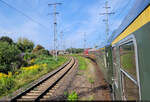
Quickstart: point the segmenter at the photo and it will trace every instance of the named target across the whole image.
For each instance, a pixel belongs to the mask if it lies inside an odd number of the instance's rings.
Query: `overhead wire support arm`
[[[105,22],[106,28],[106,42],[108,40],[109,32],[109,22],[108,24],[109,20],[108,16],[116,13],[114,12],[108,12],[108,9],[112,8],[108,6],[108,1],[105,2],[105,7],[102,8],[105,8],[106,11],[103,13],[99,13],[99,15],[106,15],[106,18],[102,20]]]

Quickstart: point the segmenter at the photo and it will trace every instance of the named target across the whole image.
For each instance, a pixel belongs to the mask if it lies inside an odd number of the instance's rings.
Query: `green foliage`
[[[82,53],[83,51],[83,49],[79,48],[70,48],[66,49],[67,52],[72,53]]]
[[[85,60],[87,60],[83,57],[79,56],[77,58],[79,61],[79,69],[82,70],[86,70],[87,68],[87,64]]]
[[[50,55],[48,50],[42,49],[40,50],[34,54],[38,55]],[[52,55],[51,54],[51,56],[52,56]]]
[[[15,70],[15,69],[17,65],[18,62],[19,64],[19,56],[18,56],[21,52],[20,51],[17,47],[17,46],[13,44],[11,46],[9,43],[5,42],[0,42],[0,72],[8,73],[6,72],[11,71]]]
[[[94,100],[94,96],[93,95],[89,97],[88,100],[89,101],[93,101]]]
[[[77,94],[74,90],[72,93],[68,95],[68,101],[76,101],[78,99],[78,95]]]
[[[7,93],[7,95],[18,89],[22,87],[27,87],[28,84],[33,81],[37,79],[43,75],[46,74],[51,71],[57,68],[63,64],[63,63],[67,61],[67,58],[62,56],[58,56],[58,61],[56,62],[52,57],[48,56],[41,55],[43,56],[40,56],[36,58],[35,57],[34,65],[26,67],[23,67],[18,70],[17,71],[15,74],[10,77],[11,78],[13,79],[8,79],[6,78],[1,80],[0,78],[0,97],[6,95]],[[39,67],[38,68],[34,68],[33,66],[35,65]],[[30,67],[31,69],[26,70],[23,68],[29,68]]]
[[[0,95],[4,94],[5,96],[9,90],[14,87],[15,83],[14,79],[12,78],[14,77],[4,77],[0,79]]]
[[[23,52],[31,52],[33,50],[34,44],[34,43],[26,38],[19,38],[17,42],[17,45],[19,49]]]
[[[41,49],[39,52],[40,56],[41,54],[48,55],[49,55],[49,51],[44,49]]]
[[[68,97],[66,96],[68,96],[68,92],[65,91],[64,94],[64,96]]]
[[[34,58],[36,58],[36,55],[31,53],[25,53],[24,58],[25,61],[28,61]]]
[[[9,44],[13,44],[13,40],[10,38],[6,36],[2,36],[1,38],[0,36],[0,42],[8,42]]]
[[[33,49],[32,53],[36,53],[41,50],[46,48],[42,47],[44,46],[38,45]]]
[[[33,49],[32,53],[38,55],[48,55],[53,56],[51,55],[50,55],[48,50],[46,50],[43,46],[39,45],[38,45]]]
[[[89,79],[88,78],[89,82],[93,84],[94,83],[94,79],[90,78]]]

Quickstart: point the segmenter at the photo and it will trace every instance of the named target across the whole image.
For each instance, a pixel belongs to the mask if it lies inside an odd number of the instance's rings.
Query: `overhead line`
[[[1,2],[9,7],[13,9],[24,16],[25,17],[32,21],[32,22],[36,23],[42,27],[46,29],[49,29],[47,27],[40,23],[35,20],[29,16],[24,13],[20,10],[14,7],[6,2],[2,0],[0,0],[0,2]]]

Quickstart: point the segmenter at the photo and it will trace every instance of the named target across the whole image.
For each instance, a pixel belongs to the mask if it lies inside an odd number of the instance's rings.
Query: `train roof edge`
[[[150,5],[150,0],[135,0],[134,5],[135,5],[137,6],[133,6],[130,10],[128,14],[124,19],[121,24],[118,28],[117,30],[114,30],[112,36],[110,36],[109,40],[107,44],[107,45],[112,43],[126,28],[141,14],[144,9]]]

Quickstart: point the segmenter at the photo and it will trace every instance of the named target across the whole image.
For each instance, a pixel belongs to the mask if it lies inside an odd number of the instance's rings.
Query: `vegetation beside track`
[[[79,67],[80,70],[86,70],[87,68],[87,61],[89,61],[89,60],[77,54],[73,54],[72,56],[76,57],[78,59]]]
[[[7,95],[13,92],[22,87],[24,87],[30,83],[31,82],[37,79],[43,75],[57,68],[67,61],[67,58],[63,57],[64,56],[60,56],[59,55],[57,63],[52,57],[46,56],[40,56],[39,58],[35,59],[35,62],[34,60],[33,65],[27,67],[23,67],[18,70],[13,76],[11,72],[10,71],[8,75],[6,74],[2,74],[1,72],[0,77],[0,97],[1,97],[5,95]]]
[[[92,89],[94,90],[94,83],[96,82],[95,75],[95,68],[91,62],[91,60],[86,58],[81,55],[83,54],[72,54],[72,56],[76,57],[78,59],[79,65],[79,70],[78,70],[76,75],[72,83],[71,82],[71,86],[65,94],[67,93],[68,94],[64,96],[67,96],[68,101],[79,101],[77,100],[86,101],[84,100],[88,101],[86,100],[90,101],[94,100],[96,96],[94,92],[88,91]],[[86,94],[82,94],[85,92],[86,92]],[[84,91],[83,89],[84,87]]]
[[[18,42],[14,42],[11,38],[7,37],[1,37],[0,40],[0,82],[0,97],[7,95],[7,96],[9,95],[18,89],[22,87],[26,87],[29,83],[37,79],[43,75],[57,68],[67,61],[67,58],[63,56],[58,56],[58,60],[56,62],[53,58],[51,54],[48,53],[50,52],[43,47],[44,46],[38,45],[34,48],[34,43],[31,41],[25,38],[20,38],[19,37]]]

